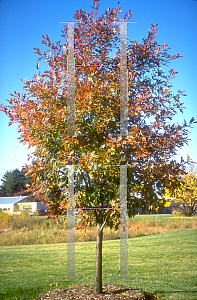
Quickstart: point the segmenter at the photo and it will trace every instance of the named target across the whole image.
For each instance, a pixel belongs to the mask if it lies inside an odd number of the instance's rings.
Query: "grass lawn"
[[[145,290],[152,293],[156,294],[164,299],[197,299],[197,229],[180,231],[132,238],[129,239],[129,253],[128,262],[129,276],[138,278],[136,279],[112,279],[118,276],[119,268],[119,241],[115,240],[103,241],[103,282],[111,284],[121,284]],[[0,264],[0,299],[5,300],[33,299],[42,292],[58,288],[84,284],[93,284],[94,280],[95,254],[95,248],[96,244],[93,240],[92,242],[76,243],[76,276],[83,276],[85,279],[77,279],[73,280],[60,278],[66,276],[66,268],[67,248],[65,243],[55,244],[32,245],[12,246],[0,246],[1,257]]]

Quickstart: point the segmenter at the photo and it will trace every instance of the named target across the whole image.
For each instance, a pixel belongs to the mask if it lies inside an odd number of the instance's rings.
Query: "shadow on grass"
[[[188,290],[190,291],[186,290],[171,290],[170,293],[196,293],[197,295],[197,290]],[[163,296],[166,292],[167,291],[163,291],[157,290],[154,292],[158,294],[163,294]]]
[[[131,288],[127,287],[129,288],[124,288],[113,291],[115,290],[113,290],[106,292],[103,293],[108,294],[113,294],[117,295],[127,291],[133,291],[134,295],[139,294],[139,298],[135,298],[137,299],[150,300],[156,300],[156,299],[158,300],[157,296],[153,294],[148,293],[144,291],[138,290],[140,289],[135,289]]]

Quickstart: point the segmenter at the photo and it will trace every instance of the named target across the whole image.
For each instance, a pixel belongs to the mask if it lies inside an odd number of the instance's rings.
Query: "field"
[[[66,225],[62,224],[63,223],[58,224],[52,219],[48,220],[44,217],[32,216],[34,217],[28,217],[24,215],[17,215],[9,216],[2,212],[0,215],[0,246],[44,244],[59,243],[66,243],[67,237]],[[144,236],[176,231],[192,229],[197,229],[197,216],[188,218],[187,217],[170,215],[139,215],[129,220],[129,225],[128,234],[129,238],[134,237]],[[86,232],[78,230],[75,233],[75,238],[76,242],[80,242],[95,241],[96,233],[96,228],[94,227]],[[119,239],[119,232],[105,227],[104,232],[104,240],[110,240]]]
[[[113,277],[118,277],[119,265],[119,241],[115,240],[103,241],[103,282],[110,284],[121,284],[139,289],[145,290],[156,295],[162,299],[196,299],[197,293],[197,229],[172,232],[133,238],[129,238],[128,251],[128,264],[129,276],[138,278],[136,279],[113,279]],[[76,276],[82,276],[85,278],[72,280],[65,278],[67,267],[66,261],[67,253],[66,243],[54,244],[11,246],[0,246],[1,255],[0,266],[0,299],[5,300],[18,300],[33,299],[43,291],[83,284],[93,284],[94,276],[95,252],[95,248],[96,242],[92,242],[76,243]]]

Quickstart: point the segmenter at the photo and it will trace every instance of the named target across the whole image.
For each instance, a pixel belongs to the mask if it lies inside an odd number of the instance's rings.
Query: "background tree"
[[[26,184],[30,184],[31,182],[30,178],[26,176],[25,175],[22,171],[21,171],[17,169],[10,171],[5,171],[7,172],[3,175],[3,179],[1,179],[2,183],[0,187],[0,192],[2,197],[5,196],[13,196],[17,194],[24,195],[25,192],[27,192]]]
[[[70,94],[67,61],[71,50],[68,41],[69,27],[65,26],[62,36],[65,40],[64,45],[60,42],[52,43],[47,35],[43,36],[43,44],[47,45],[47,50],[43,53],[36,47],[35,51],[39,56],[38,61],[43,60],[48,64],[48,70],[43,73],[37,73],[31,81],[23,80],[26,93],[21,94],[16,91],[9,100],[9,105],[1,108],[10,118],[10,125],[14,122],[18,123],[22,142],[28,143],[30,147],[34,147],[33,158],[33,165],[26,166],[27,172],[31,177],[34,189],[44,195],[49,211],[58,218],[62,211],[67,209],[67,181],[68,177],[64,167],[71,165],[75,165],[76,184],[75,193],[78,215],[77,228],[84,228],[96,223],[97,229],[96,264],[95,271],[94,294],[102,293],[102,239],[104,226],[119,228],[119,209],[120,203],[119,190],[120,178],[119,165],[127,165],[128,211],[129,217],[134,216],[136,208],[141,207],[144,211],[157,209],[165,203],[164,195],[166,186],[172,191],[180,186],[180,175],[185,172],[185,165],[183,161],[177,163],[173,158],[177,150],[188,142],[188,129],[195,120],[190,120],[189,124],[170,124],[177,111],[183,111],[180,95],[184,95],[181,90],[176,94],[172,94],[170,81],[177,74],[172,70],[165,69],[172,59],[176,59],[182,55],[170,55],[166,44],[160,45],[154,40],[157,34],[157,25],[151,25],[147,38],[142,39],[142,43],[129,41],[127,49],[128,93],[128,136],[121,136],[119,127],[120,117],[119,113],[120,107],[120,48],[119,44],[120,22],[130,19],[132,15],[131,11],[127,12],[123,19],[118,18],[121,8],[108,9],[102,16],[98,17],[99,1],[93,1],[92,11],[90,13],[78,10],[74,16],[77,22],[74,29],[75,39],[75,135],[68,133],[69,119],[67,100]],[[115,55],[111,56],[111,49],[115,49]],[[83,208],[92,208],[87,211]]]
[[[197,174],[195,170],[195,166],[194,165],[190,166],[189,166],[186,174],[182,175],[182,183],[178,190],[177,188],[172,195],[168,189],[166,192],[166,196],[168,200],[166,204],[166,206],[172,206],[173,210],[173,213],[182,213],[186,216],[190,217],[191,216],[197,212]]]

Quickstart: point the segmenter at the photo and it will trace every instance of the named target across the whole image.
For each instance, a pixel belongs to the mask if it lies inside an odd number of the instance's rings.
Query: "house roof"
[[[18,197],[0,197],[0,205],[3,204],[15,204],[25,199],[26,198],[28,198],[28,196],[20,196]]]

